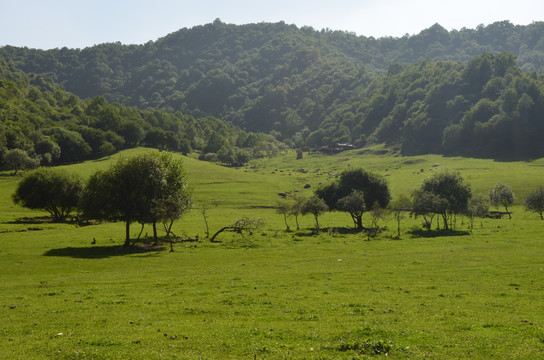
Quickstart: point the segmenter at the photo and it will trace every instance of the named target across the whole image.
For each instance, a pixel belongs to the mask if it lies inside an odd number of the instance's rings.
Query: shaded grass
[[[68,247],[48,250],[43,254],[47,256],[68,257],[93,259],[102,258],[106,258],[114,256],[122,256],[132,254],[141,254],[152,253],[156,254],[159,252],[164,250],[164,247],[154,247],[132,246],[128,247],[122,246],[93,246],[91,247],[86,246],[82,247]]]

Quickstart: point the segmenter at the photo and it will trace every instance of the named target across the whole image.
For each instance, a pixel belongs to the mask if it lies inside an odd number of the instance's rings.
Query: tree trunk
[[[318,216],[317,214],[314,214],[315,219],[316,223],[316,232],[319,233],[320,229],[319,227]]]
[[[286,231],[290,231],[290,228],[287,222],[287,216],[288,215],[284,214],[284,220],[286,227]]]
[[[356,217],[357,223],[357,228],[358,230],[362,230],[363,228],[362,219],[362,215]]]
[[[155,245],[158,244],[158,240],[157,231],[156,222],[154,221],[152,225],[153,229],[154,243]]]
[[[127,219],[125,223],[126,231],[126,235],[125,242],[123,246],[127,247],[131,245],[130,242],[130,221],[128,220]]]
[[[295,219],[297,227],[297,230],[300,230],[298,219],[298,215],[295,215]]]
[[[232,226],[227,226],[222,228],[214,234],[210,240],[210,242],[215,242],[215,239],[217,235],[226,230],[230,228],[232,228]]]
[[[444,224],[444,230],[448,230],[449,229],[448,218],[447,213],[443,213],[442,215]]]

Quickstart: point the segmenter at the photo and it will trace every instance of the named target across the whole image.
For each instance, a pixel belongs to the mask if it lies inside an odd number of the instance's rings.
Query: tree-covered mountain
[[[248,133],[233,125],[212,117],[198,118],[178,112],[172,113],[157,109],[143,110],[110,103],[103,96],[96,96],[84,101],[75,95],[65,91],[40,75],[22,73],[0,59],[0,168],[6,165],[5,161],[8,153],[16,149],[22,150],[28,157],[43,165],[80,161],[110,154],[124,148],[141,144],[152,147],[190,153],[193,149],[200,150],[202,154],[208,154],[208,160],[217,160],[225,164],[244,163],[252,158],[275,155],[284,145],[269,135]]]
[[[525,26],[516,26],[506,21],[471,29],[448,31],[437,24],[415,36],[374,39],[338,31],[321,30],[278,23],[228,25],[217,19],[214,23],[181,30],[144,45],[103,44],[83,49],[57,49],[45,51],[6,46],[0,49],[0,57],[27,73],[43,74],[82,98],[102,96],[108,101],[142,109],[162,109],[173,114],[180,112],[198,118],[212,116],[236,125],[248,131],[260,131],[269,133],[293,146],[326,146],[341,142],[362,145],[370,141],[383,141],[399,145],[405,153],[438,152],[499,156],[506,151],[492,140],[478,141],[489,136],[509,133],[497,129],[512,122],[533,126],[522,134],[530,134],[541,117],[542,75],[544,68],[544,21]],[[524,143],[524,137],[511,132],[507,144]],[[531,147],[520,152],[534,154],[541,151],[538,147]],[[530,109],[530,114],[519,110],[524,106]],[[521,83],[530,83],[531,90]],[[489,111],[482,110],[486,103]]]

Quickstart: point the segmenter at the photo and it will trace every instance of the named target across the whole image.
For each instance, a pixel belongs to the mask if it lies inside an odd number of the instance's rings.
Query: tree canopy
[[[60,222],[64,221],[69,216],[71,212],[78,208],[83,188],[83,182],[78,176],[66,173],[56,169],[41,168],[28,173],[18,184],[15,192],[12,196],[13,202],[22,206],[35,210],[43,210],[49,213],[53,221]]]
[[[328,207],[332,210],[344,211],[349,213],[353,220],[356,228],[363,229],[362,218],[364,212],[371,210],[375,207],[379,207],[383,208],[387,207],[391,197],[387,181],[381,176],[377,174],[369,172],[360,168],[342,171],[337,180],[329,184],[320,186],[315,192],[318,197],[324,200]]]
[[[431,213],[437,214],[441,216],[443,220],[444,228],[449,230],[449,219],[450,215],[459,214],[467,214],[469,202],[472,196],[472,192],[470,184],[465,181],[459,172],[448,170],[444,170],[433,173],[430,177],[425,179],[420,187],[413,192],[413,204],[415,215],[423,215]]]
[[[181,162],[181,160],[174,160],[171,154],[164,153],[147,153],[129,158],[122,158],[108,169],[94,173],[89,179],[82,198],[82,209],[87,217],[95,219],[119,221],[125,221],[125,246],[130,245],[130,224],[134,222],[153,224],[155,238],[156,236],[156,223],[162,221],[169,224],[167,229],[170,230],[172,222],[190,209],[192,202],[191,190],[187,183]]]

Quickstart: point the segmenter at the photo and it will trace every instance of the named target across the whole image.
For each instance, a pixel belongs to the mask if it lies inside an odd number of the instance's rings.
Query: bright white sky
[[[150,40],[155,40],[177,30],[210,23],[219,17],[224,23],[240,24],[283,21],[300,26],[311,26],[318,31],[324,28],[353,32],[359,35],[379,37],[387,36],[400,37],[406,34],[413,35],[437,23],[448,29],[474,28],[480,24],[488,25],[496,21],[508,20],[517,25],[525,25],[544,20],[544,0],[334,0],[134,0],[0,0],[0,46],[7,45],[46,49],[59,47],[82,48],[106,42],[120,42],[126,44],[142,44]]]

